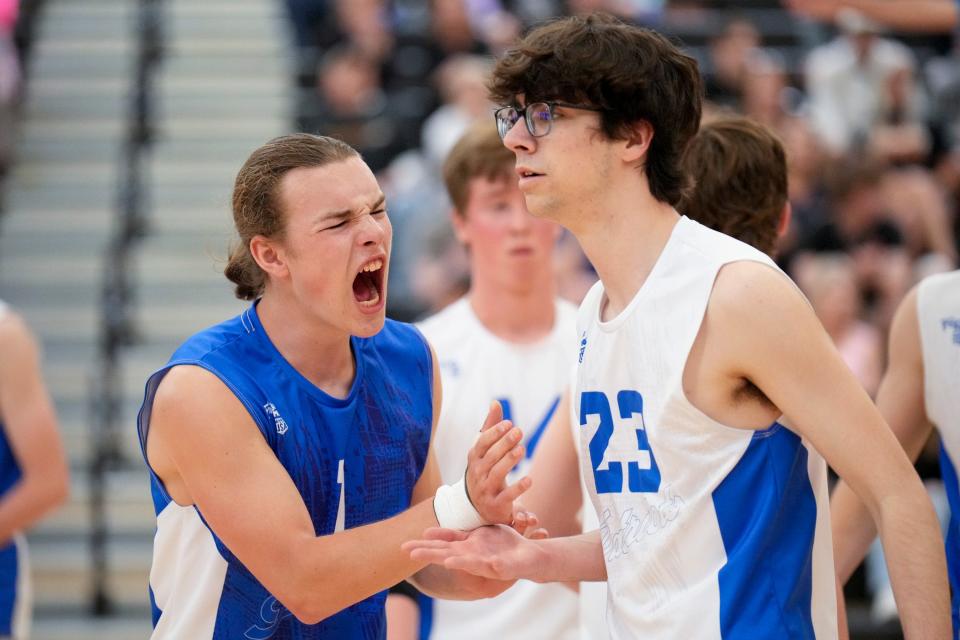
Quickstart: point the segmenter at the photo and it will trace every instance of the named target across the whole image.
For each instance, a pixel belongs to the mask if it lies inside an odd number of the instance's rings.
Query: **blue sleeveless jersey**
[[[259,322],[255,304],[239,316],[194,335],[176,351],[169,362],[149,378],[137,425],[144,457],[152,405],[158,385],[173,365],[198,365],[217,375],[245,406],[267,442],[299,490],[319,536],[375,522],[400,514],[410,506],[411,493],[427,459],[432,423],[432,363],[429,348],[416,328],[387,319],[384,329],[372,338],[350,338],[356,364],[356,378],[345,400],[329,396],[307,380],[279,354]],[[154,638],[232,639],[372,639],[385,637],[384,592],[378,593],[312,626],[297,621],[252,575],[207,525],[198,508],[177,506],[151,469],[151,484],[158,524],[149,588],[154,611]]]

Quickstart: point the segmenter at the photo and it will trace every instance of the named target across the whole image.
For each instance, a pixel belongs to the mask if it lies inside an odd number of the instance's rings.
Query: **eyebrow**
[[[344,209],[331,212],[326,212],[317,217],[317,222],[324,223],[344,220],[351,216],[359,210]],[[385,204],[386,196],[382,192],[376,202],[369,207],[371,211],[375,211],[379,209]]]

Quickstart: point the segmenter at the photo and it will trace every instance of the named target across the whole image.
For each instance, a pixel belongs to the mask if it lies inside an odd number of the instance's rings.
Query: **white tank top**
[[[960,381],[960,270],[928,277],[918,287],[917,303],[924,369],[924,389],[926,413],[930,420],[938,429],[946,449],[955,461],[960,453],[960,391],[957,386]]]
[[[463,298],[418,325],[437,353],[443,388],[442,406],[433,446],[444,483],[450,484],[461,478],[465,470],[466,454],[475,441],[491,400],[500,400],[508,417],[523,430],[527,456],[507,481],[513,483],[523,474],[537,445],[558,405],[561,393],[569,383],[571,367],[576,351],[576,308],[568,303],[557,300],[554,327],[548,336],[536,343],[519,345],[507,342],[489,332],[478,320],[467,299]],[[496,598],[468,602],[434,599],[432,625],[429,637],[433,640],[526,640],[532,638],[574,640],[577,636],[577,594],[561,584],[542,584],[521,581]]]
[[[573,402],[583,450],[581,470],[598,515],[609,584],[608,622],[612,639],[729,639],[836,638],[837,628],[825,463],[819,455],[796,435],[778,423],[763,431],[737,430],[710,419],[687,400],[682,389],[683,367],[699,329],[719,269],[729,262],[749,260],[775,267],[766,254],[682,216],[642,288],[617,318],[601,323],[602,283],[595,285],[582,304],[577,325],[581,347]]]

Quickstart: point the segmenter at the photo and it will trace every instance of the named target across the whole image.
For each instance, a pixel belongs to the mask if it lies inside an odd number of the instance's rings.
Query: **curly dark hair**
[[[738,239],[770,255],[775,252],[778,229],[788,197],[786,155],[780,140],[768,128],[745,117],[730,116],[706,123],[690,143],[684,156],[684,168],[694,181],[694,186],[679,208],[684,214],[700,223]]]
[[[597,13],[585,17],[575,16],[548,22],[532,30],[497,62],[489,86],[491,98],[499,104],[513,104],[521,94],[526,103],[555,100],[601,108],[601,129],[609,139],[625,139],[637,121],[648,121],[655,130],[645,166],[652,195],[661,201],[676,205],[689,185],[681,166],[681,157],[688,142],[697,132],[701,118],[703,87],[697,62],[660,34],[652,30],[627,24],[607,14]]]

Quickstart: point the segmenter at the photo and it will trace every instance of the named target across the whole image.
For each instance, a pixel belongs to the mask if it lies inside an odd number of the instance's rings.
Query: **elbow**
[[[281,601],[291,614],[304,624],[311,625],[316,624],[336,613],[325,602],[327,599],[321,594],[315,594],[311,597],[301,595],[297,597],[292,597]]]

